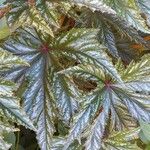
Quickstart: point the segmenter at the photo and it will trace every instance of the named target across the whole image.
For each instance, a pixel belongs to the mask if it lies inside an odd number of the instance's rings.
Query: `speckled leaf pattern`
[[[54,89],[54,95],[56,96],[57,102],[57,107],[61,110],[63,114],[62,115],[64,119],[67,122],[65,123],[69,122],[72,117],[73,117],[75,111],[76,112],[78,109],[78,100],[76,99],[79,99],[79,94],[78,96],[77,90],[73,83],[69,82],[66,77],[62,75],[58,75],[57,78],[56,80],[55,78]]]
[[[20,124],[24,125],[29,128],[33,130],[37,130],[35,128],[29,119],[26,115],[22,108],[20,108],[19,104],[19,100],[18,98],[14,96],[13,90],[17,89],[15,85],[15,84],[10,81],[5,80],[2,78],[0,78],[0,111],[1,115],[7,116],[8,119],[12,121],[18,122],[18,124]],[[13,55],[9,52],[7,52],[1,49],[0,54],[0,67],[1,71],[5,71],[13,67],[16,67],[21,65],[28,66],[28,64],[20,58],[15,56],[13,58]]]
[[[7,70],[16,66],[20,66],[18,65],[23,66],[28,66],[29,68],[29,64],[23,60],[16,56],[15,56],[12,54],[8,52],[7,52],[1,48],[0,49],[0,59],[1,57],[0,62],[0,70],[1,68],[0,72]]]
[[[35,37],[27,31],[22,31],[24,36],[20,38],[20,44],[18,41],[6,41],[8,42],[5,48],[15,54],[20,56],[29,63],[31,67],[17,67],[10,71],[6,72],[6,77],[9,79],[16,81],[21,82],[23,78],[25,78],[30,81],[29,82],[28,87],[23,95],[24,101],[24,107],[27,113],[37,126],[38,130],[37,131],[37,136],[40,145],[43,150],[48,149],[49,149],[50,145],[50,139],[52,135],[55,130],[53,126],[53,120],[52,122],[53,115],[51,111],[52,107],[53,104],[51,103],[52,99],[52,97],[50,93],[49,85],[44,83],[46,83],[50,82],[46,79],[47,74],[48,73],[44,72],[46,68],[46,63],[47,59],[46,56],[41,53],[38,48],[40,47],[41,43],[39,39]],[[31,43],[26,43],[26,39],[22,39],[28,34],[27,39],[32,38],[32,39]],[[13,46],[10,44],[13,42]],[[32,47],[29,45],[32,44]],[[20,50],[20,46],[22,47]]]
[[[113,69],[113,65],[109,62],[105,53],[101,56],[99,52],[94,52],[95,48],[102,52],[101,48],[95,38],[97,31],[92,29],[87,30],[81,29],[72,29],[67,33],[61,35],[55,39],[48,45],[44,43],[44,40],[40,39],[38,33],[32,29],[28,28],[24,30],[18,30],[22,35],[13,40],[9,40],[5,43],[4,47],[7,51],[11,52],[25,60],[30,64],[30,67],[15,67],[15,68],[5,72],[3,74],[6,78],[21,83],[25,78],[29,83],[26,90],[23,95],[24,103],[24,107],[27,113],[30,117],[37,125],[37,138],[42,149],[44,150],[49,149],[52,136],[55,131],[54,126],[54,119],[57,115],[57,111],[54,109],[55,103],[54,99],[56,98],[58,107],[62,109],[59,111],[63,113],[64,120],[69,121],[74,113],[78,108],[77,93],[73,92],[73,86],[68,84],[66,79],[61,76],[57,78],[50,77],[49,75],[54,72],[54,75],[58,71],[63,69],[60,62],[58,60],[61,54],[57,55],[59,50],[65,56],[70,56],[74,59],[80,58],[80,61],[94,62],[103,67],[106,66],[109,73],[113,76],[119,80],[121,80],[115,69]],[[53,92],[53,79],[54,81],[54,88],[55,92]],[[62,93],[62,95],[58,95],[58,91]],[[89,58],[85,59],[87,55]]]
[[[128,80],[128,83],[119,84],[111,79],[107,77],[107,75],[102,74],[100,69],[96,66],[89,65],[84,64],[77,67],[73,67],[66,70],[66,72],[64,71],[61,73],[67,73],[70,75],[75,75],[79,77],[85,77],[83,78],[88,79],[93,77],[98,79],[94,80],[100,85],[96,88],[97,90],[97,98],[101,88],[103,91],[101,94],[101,102],[97,109],[93,108],[93,111],[97,111],[94,113],[97,114],[95,118],[91,118],[90,120],[86,121],[84,117],[89,118],[88,116],[84,115],[85,113],[82,114],[74,124],[74,126],[70,132],[69,136],[64,148],[66,150],[69,146],[69,145],[73,140],[86,135],[87,140],[86,141],[86,149],[90,150],[91,149],[97,149],[97,150],[103,146],[103,137],[107,131],[104,130],[107,125],[107,120],[110,118],[111,126],[117,130],[122,130],[136,126],[136,120],[140,122],[142,120],[146,122],[150,122],[150,110],[149,108],[150,104],[149,100],[149,96],[141,92],[145,91],[149,92],[148,83],[148,78],[145,78],[145,83],[139,80],[137,83],[137,78],[132,80]],[[132,72],[132,68],[130,64],[126,69],[122,70],[122,76],[128,69],[128,73],[132,73],[132,74],[128,74],[128,78],[131,79],[130,76],[136,76],[137,71]],[[124,144],[126,149],[129,145],[132,149],[137,146]],[[144,58],[145,62],[150,61],[148,56],[146,61]],[[141,62],[140,62],[135,63],[138,67]],[[91,121],[92,123],[91,125],[86,123]],[[91,104],[86,107],[90,108]],[[143,65],[142,69],[145,70]],[[145,68],[147,68],[147,65],[145,65]],[[111,112],[111,118],[109,115]],[[85,111],[89,109],[85,109]],[[122,143],[126,141],[122,141]]]
[[[21,26],[32,26],[36,28],[37,30],[42,31],[49,35],[54,36],[51,28],[47,23],[43,17],[42,17],[40,13],[36,7],[30,5],[27,0],[23,0],[15,1],[9,0],[5,2],[7,3],[11,3],[12,8],[8,15],[8,21],[9,25],[13,31],[14,31]]]
[[[20,106],[20,99],[14,96],[14,92],[17,88],[17,86],[12,82],[3,78],[0,78],[0,113],[1,117],[0,122],[0,149],[5,150],[6,150],[10,149],[11,145],[4,141],[3,137],[4,135],[2,134],[12,132],[18,131],[17,130],[12,123],[17,123],[18,125],[22,125],[32,130],[36,131],[36,129],[33,124],[32,122],[26,114],[24,110]],[[12,57],[14,56],[9,52],[7,52],[1,49],[0,54],[0,66],[1,72],[4,71],[5,71],[13,67],[22,66],[20,65],[28,66],[28,64],[20,58],[16,56]]]
[[[117,14],[116,13],[113,9],[110,9],[112,8],[106,5],[106,4],[99,0],[71,0],[75,3],[77,3],[77,4],[82,6],[82,5],[87,7],[88,8],[89,8],[93,11],[99,11],[103,13],[113,14]]]
[[[139,148],[136,144],[132,144],[131,145],[130,140],[133,140],[138,139],[138,135],[140,130],[139,128],[137,128],[127,131],[126,130],[121,132],[112,132],[110,136],[109,135],[108,139],[106,139],[104,143],[105,143],[104,146],[105,144],[104,148],[105,147],[104,149],[119,150],[136,150],[134,149],[139,150],[141,150],[141,148]]]
[[[14,95],[12,91],[16,89],[15,85],[11,82],[3,79],[0,79],[0,114],[6,116],[8,120],[14,121],[19,124],[21,124],[31,129],[31,130],[35,130],[36,132],[36,130],[28,116],[26,115],[24,110],[19,106],[19,99],[16,97]]]
[[[79,0],[5,0],[0,3],[1,6],[0,11],[0,95],[0,149],[9,149],[11,145],[4,141],[4,133],[15,132],[17,129],[12,125],[22,125],[34,131],[36,135],[37,144],[41,150],[134,150],[140,150],[139,137],[147,136],[141,140],[147,144],[146,138],[150,138],[146,134],[145,128],[149,129],[150,117],[150,57],[149,53],[150,29],[150,9],[148,0]],[[15,146],[19,146],[17,141]],[[32,145],[31,149],[36,145]]]
[[[34,7],[33,7],[29,9],[29,12],[24,12],[20,17],[18,21],[14,26],[20,25],[27,26],[31,25],[37,29],[38,31],[42,31],[44,34],[44,32],[52,36],[52,37],[54,36],[53,32],[51,28],[42,17],[40,14],[40,12]]]
[[[67,150],[70,144],[76,139],[80,138],[81,133],[82,133],[89,124],[90,121],[93,120],[93,119],[95,115],[98,110],[101,100],[101,96],[99,95],[100,96],[95,95],[97,96],[92,97],[91,103],[87,106],[87,108],[81,112],[80,112],[79,116],[77,116],[75,120],[77,121],[74,124],[73,128],[71,130],[66,142],[65,143],[63,150]]]
[[[14,97],[9,96],[5,96],[1,95],[0,98],[0,114],[3,115],[7,116],[7,120],[8,119],[12,121],[17,122],[19,124],[21,124],[32,130],[36,131],[36,129],[33,125],[31,121],[27,116],[23,110],[24,109],[20,108],[18,103],[16,101],[18,100]]]
[[[139,31],[143,32],[144,33],[150,33],[150,32],[146,24],[144,19],[142,18],[140,14],[141,12],[138,6],[137,1],[131,0],[132,1],[127,1],[125,2],[121,0],[119,3],[114,3],[110,0],[107,1],[107,2],[109,6],[113,8],[117,13],[117,14],[123,18],[131,25]],[[124,6],[126,5],[127,7]],[[142,1],[141,2],[142,4]]]
[[[110,24],[114,24],[115,28],[118,28],[116,29],[121,31],[120,32],[125,35],[134,40],[137,42],[141,43],[142,44],[146,44],[143,39],[138,33],[136,29],[132,26],[130,22],[125,19],[122,18],[124,17],[120,17],[114,9],[113,9],[105,3],[99,0],[72,0],[72,1],[80,6],[87,6],[85,7],[89,8],[93,11],[98,11],[100,16],[100,17],[104,18],[109,21],[112,23]]]
[[[102,107],[103,105],[103,110],[99,115],[93,124],[91,128],[91,132],[88,137],[86,144],[86,149],[89,150],[93,149],[95,150],[99,150],[100,147],[101,149],[102,142],[102,138],[104,134],[105,130],[105,125],[106,125],[109,114],[110,104],[110,98],[109,100],[110,95],[109,94],[111,93],[107,92],[105,94],[104,92],[102,97],[104,96],[103,102]]]
[[[101,39],[105,42],[103,43],[107,46],[108,50],[108,51],[112,56],[116,57],[120,56],[118,54],[118,50],[117,50],[115,38],[111,29],[107,24],[103,23],[102,23],[100,32],[101,31],[100,33],[99,33],[101,37]]]

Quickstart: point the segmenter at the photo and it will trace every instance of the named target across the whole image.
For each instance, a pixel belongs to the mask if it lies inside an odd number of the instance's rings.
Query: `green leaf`
[[[73,7],[72,6],[70,2],[64,1],[37,1],[37,6],[36,6],[37,8],[40,12],[42,17],[46,19],[45,20],[49,23],[48,24],[53,26],[57,29],[59,29],[60,28],[62,24],[61,23],[61,17],[63,16],[67,16],[75,19],[79,19],[77,14],[75,10],[71,8]]]
[[[102,105],[104,110],[100,113],[95,121],[91,127],[91,131],[92,129],[91,134],[90,132],[86,143],[86,148],[87,150],[91,150],[92,149],[97,150],[101,147],[102,139],[103,136],[105,131],[105,125],[106,125],[109,114],[110,105],[110,101],[109,99],[110,95],[109,94],[111,93],[106,93],[108,92],[104,93],[103,94],[103,101]]]
[[[103,13],[114,14],[116,14],[116,12],[104,3],[102,1],[98,0],[88,0],[90,1],[84,0],[70,0],[72,1],[76,4],[83,6],[84,6],[91,9],[93,11],[99,11]]]
[[[88,105],[78,114],[80,115],[76,117],[74,123],[74,125],[71,130],[69,135],[68,136],[67,141],[65,143],[63,150],[67,150],[67,149],[74,140],[80,138],[80,134],[84,131],[89,124],[90,121],[93,120],[94,117],[99,108],[101,100],[101,96],[100,94],[103,92],[101,91],[100,90],[99,95],[92,96],[91,95],[92,99],[90,101],[89,105]]]
[[[53,32],[52,30],[46,22],[39,13],[38,10],[37,11],[35,7],[32,8],[30,8],[29,12],[27,14],[25,13],[22,14],[19,19],[19,24],[22,24],[26,26],[31,25],[37,29],[37,30],[42,31],[52,36],[53,38],[54,36]]]
[[[112,76],[118,80],[121,80],[116,70],[113,66],[105,52],[102,51],[100,46],[96,39],[97,30],[93,29],[73,29],[55,38],[50,42],[45,44],[46,39],[42,39],[38,32],[30,28],[27,28],[23,30],[21,29],[17,32],[22,35],[14,38],[15,39],[7,40],[4,44],[4,48],[6,51],[10,51],[19,56],[30,64],[30,68],[24,67],[26,66],[20,67],[16,66],[16,67],[4,72],[3,76],[14,81],[23,83],[22,78],[29,81],[27,88],[23,94],[24,106],[27,113],[37,126],[37,138],[41,148],[45,150],[50,148],[50,142],[52,138],[55,131],[54,122],[58,117],[63,116],[62,120],[69,124],[69,122],[78,108],[78,92],[73,92],[73,83],[67,83],[67,81],[71,79],[64,78],[61,75],[60,78],[55,78],[58,71],[63,70],[66,66],[61,62],[64,61],[69,64],[67,66],[72,66],[72,61],[89,62],[96,64],[101,67],[105,70],[106,69]],[[61,92],[63,96],[61,98],[58,94],[58,92]],[[69,58],[70,62],[66,62],[65,58]],[[96,50],[98,52],[93,52]]]
[[[15,24],[13,24],[12,29],[13,27],[15,31],[15,27],[16,29],[20,26],[24,26],[23,27],[32,25],[34,27],[39,31],[42,31],[52,36],[52,37],[54,36],[53,33],[52,29],[49,26],[46,22],[42,17],[38,11],[35,7],[31,7],[28,11],[28,9],[23,12],[18,19],[18,20],[15,21]]]
[[[101,38],[104,42],[108,49],[110,53],[111,55],[112,53],[112,56],[118,57],[118,50],[117,50],[115,38],[111,29],[107,24],[103,23],[102,24],[101,28],[100,26],[101,32],[98,34],[101,34],[102,37]]]
[[[84,77],[86,79],[93,80],[97,83],[97,87],[95,90],[95,96],[98,100],[99,93],[101,96],[101,102],[98,107],[94,112],[98,114],[95,118],[89,118],[93,116],[87,116],[83,113],[79,113],[79,116],[75,122],[73,127],[71,130],[63,150],[66,150],[70,144],[74,140],[79,138],[77,137],[86,137],[87,141],[86,142],[86,149],[100,149],[102,146],[103,140],[102,142],[103,137],[106,133],[110,134],[111,129],[115,129],[120,131],[127,128],[136,127],[136,121],[142,121],[150,122],[150,112],[149,108],[150,104],[148,95],[142,95],[135,92],[136,90],[140,91],[135,84],[136,79],[129,80],[127,84],[119,84],[108,76],[107,72],[103,73],[102,74],[102,70],[95,65],[83,64],[85,65],[79,65],[66,70],[63,71],[67,74],[80,77]],[[138,81],[139,86],[142,84],[143,91],[147,85],[146,79],[148,80],[145,75],[145,83]],[[132,73],[134,74],[128,74],[128,78],[135,76],[137,72]],[[129,147],[133,149],[137,146],[130,144]],[[89,105],[88,103],[87,108],[90,108],[91,104],[91,100]],[[142,67],[143,70],[147,68],[147,65]],[[130,73],[130,66],[126,68]],[[126,69],[122,70],[122,74],[126,72]],[[86,108],[83,108],[83,112],[86,112]],[[112,114],[109,117],[109,111]],[[104,90],[101,94],[100,90]],[[125,142],[124,146],[128,146]],[[129,83],[132,88],[129,88]],[[87,124],[88,121],[91,124]],[[87,102],[89,100],[86,98]],[[94,95],[94,92],[91,94]],[[90,97],[88,98],[93,100]],[[107,127],[107,130],[104,129]],[[128,85],[128,87],[125,86]],[[89,119],[91,120],[86,120]]]
[[[60,136],[61,137],[55,138],[54,138],[51,145],[52,145],[51,148],[51,150],[58,150],[62,149],[65,143],[65,138],[64,138]],[[72,144],[70,145],[69,150],[82,150],[83,148],[84,147],[80,144],[79,144],[77,140]]]
[[[79,150],[83,149],[88,150],[98,150],[102,149],[111,150],[132,150],[139,149],[139,136],[143,142],[148,143],[147,137],[145,137],[145,131],[141,131],[139,135],[139,122],[150,123],[150,79],[150,58],[148,54],[141,58],[137,57],[142,53],[148,52],[149,37],[147,28],[149,17],[149,12],[147,4],[145,0],[140,2],[132,0],[127,1],[119,0],[70,0],[66,1],[62,0],[6,0],[4,5],[11,5],[11,9],[7,12],[5,23],[8,22],[11,32],[16,31],[8,38],[4,37],[1,41],[0,46],[0,58],[0,94],[0,129],[0,145],[4,149],[9,149],[10,145],[5,142],[3,137],[6,132],[16,131],[13,125],[15,123],[23,125],[35,131],[38,144],[41,150]],[[19,149],[35,149],[36,144],[29,147],[22,146],[21,141],[17,144],[20,145]],[[145,21],[141,13],[141,9],[146,15]],[[134,49],[134,46],[140,47],[140,49]],[[19,107],[21,102],[23,108]],[[20,95],[20,99],[16,97]],[[119,59],[118,63],[116,58]],[[136,62],[132,61],[133,58]]]
[[[11,145],[12,144],[8,144],[6,138],[5,140],[6,134],[9,134],[18,130],[19,129],[17,129],[11,124],[6,121],[7,120],[4,116],[3,120],[4,119],[3,121],[1,118],[0,123],[0,149],[5,150],[6,150],[10,149]]]
[[[145,136],[146,141],[150,142],[150,124],[143,121],[140,121],[141,132],[142,132],[144,138]]]
[[[11,132],[6,134],[5,132],[4,136],[4,140],[8,142],[9,144],[10,142],[12,146],[11,147],[12,150],[16,150],[15,149],[16,138],[15,133]]]
[[[147,145],[145,150],[149,150],[150,148],[150,144]]]
[[[150,2],[146,0],[137,0],[137,2],[143,13],[145,13],[145,15],[147,16],[146,20],[147,18],[147,23],[149,27],[150,25]]]
[[[0,95],[13,95],[13,91],[12,93],[13,90],[17,89],[16,85],[12,82],[8,80],[4,80],[4,78],[0,78]]]
[[[150,81],[148,80],[150,73],[150,55],[148,54],[144,56],[143,56],[140,61],[136,62],[132,61],[128,66],[126,69],[119,70],[121,75],[122,79],[127,82],[130,81],[134,81],[132,80],[139,81],[137,80],[142,81]]]
[[[26,115],[24,110],[20,107],[18,98],[14,96],[14,90],[16,90],[17,89],[15,84],[12,82],[8,80],[4,80],[3,78],[0,78],[0,116],[1,114],[0,123],[0,148],[5,150],[9,149],[11,145],[6,143],[3,139],[4,130],[6,132],[13,132],[17,130],[10,124],[10,122],[14,122],[20,124],[18,125],[23,125],[35,131],[36,130],[28,116]],[[1,72],[4,71],[5,71],[13,67],[14,66],[20,66],[22,65],[27,66],[28,64],[24,61],[18,57],[16,56],[12,57],[14,56],[9,52],[3,51],[1,48],[0,55],[0,66]],[[6,121],[7,119],[9,122],[9,123]],[[4,120],[1,119],[3,118]]]
[[[51,35],[53,38],[53,32],[50,26],[49,25],[41,15],[39,11],[33,6],[34,7],[29,6],[28,2],[25,0],[14,1],[6,0],[6,5],[8,1],[10,3],[11,3],[12,8],[9,12],[7,17],[9,25],[14,32],[18,27],[23,26],[32,26],[36,28],[37,30],[45,32],[47,34]],[[17,9],[17,13],[16,11]]]
[[[89,62],[93,64],[96,64],[105,70],[109,73],[115,78],[120,81],[120,77],[105,52],[101,48],[101,47],[96,39],[97,30],[93,29],[87,29],[89,30],[81,29],[73,29],[67,32],[60,35],[52,40],[47,44],[45,44],[45,40],[42,39],[38,32],[29,28],[25,30],[17,30],[21,34],[21,38],[20,36],[5,42],[4,47],[7,51],[10,51],[17,55],[18,55],[29,63],[31,67],[28,69],[25,67],[16,67],[5,72],[3,74],[6,78],[11,79],[18,82],[22,79],[29,79],[29,84],[23,95],[24,103],[24,107],[27,113],[37,126],[38,129],[37,134],[37,138],[41,147],[45,150],[50,148],[50,141],[55,131],[54,125],[54,121],[58,116],[63,114],[63,119],[64,121],[68,120],[69,121],[74,113],[78,107],[76,96],[78,92],[70,92],[72,89],[72,83],[71,86],[67,83],[66,83],[65,79],[54,78],[54,75],[59,71],[65,69],[60,59],[64,59],[63,56],[69,58],[69,57],[73,60],[83,62]],[[58,95],[58,91],[64,95],[63,101],[61,95]],[[56,105],[59,109],[59,114],[55,108]],[[68,118],[64,115],[67,111]],[[55,85],[56,87],[53,86],[53,83],[57,83]],[[53,92],[53,88],[57,91]]]
[[[110,25],[106,22],[104,18],[103,18],[97,13],[91,13],[91,11],[87,10],[85,14],[85,12],[82,13],[81,18],[83,22],[86,22],[82,25],[85,26],[97,28],[99,29],[98,36],[98,41],[106,46],[107,46],[108,50],[108,51],[112,56],[117,57],[118,57],[118,50],[117,50],[115,38]]]
[[[132,0],[124,2],[124,1],[117,2],[115,3],[110,0],[108,0],[107,3],[110,7],[111,7],[116,11],[118,15],[125,19],[130,24],[135,28],[140,31],[144,33],[150,33],[149,29],[148,29],[144,19],[142,18],[140,12],[141,14],[141,12],[137,4],[137,1]]]
[[[99,42],[95,39],[98,30],[92,29],[87,30],[83,29],[73,29],[68,32],[69,33],[63,34],[56,40],[55,44],[57,44],[58,46],[57,50],[59,48],[63,50],[68,53],[64,53],[70,57],[74,57],[83,63],[86,62],[98,65],[99,66],[108,72],[112,76],[120,82],[122,82],[120,77],[110,60],[105,51],[104,47],[98,43]],[[85,40],[86,37],[86,42]],[[59,42],[59,45],[58,44]]]
[[[7,0],[1,0],[0,2],[0,6],[1,5]]]
[[[108,21],[111,25],[113,25],[116,30],[118,31],[123,35],[125,35],[131,39],[134,40],[139,43],[146,45],[146,43],[143,39],[138,33],[136,29],[127,21],[123,18],[118,15],[117,12],[103,2],[98,0],[95,1],[93,0],[88,1],[84,0],[78,1],[80,0],[73,0],[73,2],[79,5],[84,6],[92,10],[93,11],[97,11],[99,16],[99,18],[103,18],[103,19]]]
[[[116,132],[110,134],[110,136],[105,140],[104,138],[104,149],[108,149],[121,150],[141,150],[137,145],[136,143],[134,144],[131,143],[136,140],[137,138],[138,140],[138,134],[140,129],[138,128],[136,128],[128,131]]]
[[[11,36],[11,32],[9,26],[8,28],[6,17],[2,17],[0,20],[0,40],[1,40],[9,36],[10,34]]]
[[[139,136],[139,137],[144,144],[148,144],[149,142],[149,141],[146,137],[142,131],[140,131]]]
[[[12,90],[16,89],[14,88],[14,84],[12,82],[8,81],[5,80],[5,81],[1,79],[0,82],[0,114],[6,116],[7,116],[7,118],[13,122],[13,121],[19,124],[21,124],[31,129],[32,130],[36,130],[32,123],[25,113],[22,108],[21,109],[19,105],[19,101],[14,95],[13,97],[13,93]]]
[[[17,101],[15,97],[1,95],[0,98],[0,114],[3,115],[7,116],[8,119],[15,122],[19,124],[21,124],[32,130],[36,131],[36,130],[31,121],[27,116],[23,110],[24,109],[22,109],[19,107],[17,102],[15,101]]]
[[[10,81],[0,78],[0,114],[7,117],[7,119],[12,121],[13,122],[17,122],[15,123],[21,124],[33,130],[36,130],[31,121],[27,116],[23,110],[19,105],[19,101],[17,97],[14,96],[13,90],[16,90],[16,88],[15,84]],[[18,57],[16,56],[12,57],[14,56],[10,53],[2,50],[0,52],[0,67],[1,71],[6,71],[6,69],[11,68],[14,66],[27,65],[27,63]]]
[[[0,59],[1,57],[0,62],[0,70],[1,68],[0,72],[5,71],[16,66],[29,66],[29,64],[22,59],[16,56],[15,56],[9,52],[4,51],[1,47],[0,50]]]
[[[66,124],[74,115],[74,111],[75,113],[78,109],[78,104],[77,99],[79,99],[79,93],[78,95],[77,90],[73,83],[70,82],[66,77],[62,75],[58,75],[55,80],[54,83],[54,92],[57,102],[57,107],[60,109],[63,114],[62,113],[63,118],[65,121]],[[72,92],[73,91],[75,92]]]

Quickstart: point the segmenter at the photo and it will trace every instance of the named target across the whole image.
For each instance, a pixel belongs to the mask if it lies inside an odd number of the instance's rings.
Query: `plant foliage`
[[[0,148],[9,150],[10,146],[3,138],[5,132],[16,131],[18,126],[22,125],[34,131],[35,132],[38,145],[41,150],[78,150],[82,149],[89,150],[131,150],[149,148],[150,138],[146,130],[150,131],[150,57],[149,53],[150,41],[150,7],[148,0],[129,0],[125,1],[121,0],[50,0],[5,0],[1,2],[0,15],[0,112],[1,116],[0,123]],[[15,146],[26,148],[20,141]],[[36,149],[36,145],[32,145],[29,149]],[[19,133],[23,133],[22,129]]]

